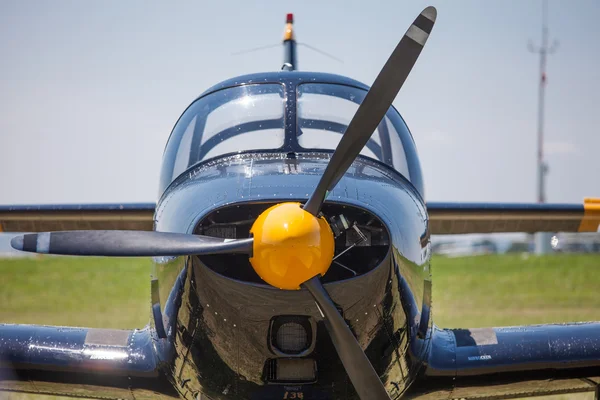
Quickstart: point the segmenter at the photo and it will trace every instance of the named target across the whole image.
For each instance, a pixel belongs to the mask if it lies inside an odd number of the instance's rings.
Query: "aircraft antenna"
[[[545,89],[547,82],[546,68],[547,60],[547,55],[555,53],[558,43],[555,39],[550,46],[548,43],[548,28],[547,19],[548,9],[547,0],[542,0],[542,40],[540,46],[535,46],[530,42],[528,46],[530,52],[539,54],[540,60],[539,72],[540,76],[538,94],[538,110],[537,133],[537,203],[546,203],[545,179],[548,172],[548,166],[544,159],[543,147],[544,139],[545,96]],[[550,251],[550,234],[545,232],[541,232],[535,235],[535,250],[536,254],[544,254]]]
[[[284,54],[284,59],[282,65],[281,70],[293,71],[298,69],[297,46],[303,46],[313,51],[343,64],[343,60],[315,47],[305,43],[297,42],[295,38],[293,27],[293,14],[289,12],[286,16],[286,23],[283,40]],[[241,55],[255,52],[270,49],[278,46],[281,44],[269,44],[271,45],[266,45],[231,53],[232,56],[237,55]]]
[[[284,58],[282,70],[287,70],[289,71],[298,69],[297,60],[297,54],[296,50],[297,46],[293,29],[293,13],[288,13],[286,17],[286,26],[284,32],[283,44],[284,50]]]
[[[343,64],[343,60],[335,56],[317,48],[308,44],[301,42],[297,42],[298,46],[303,46],[315,52],[327,57],[340,63]]]
[[[233,56],[237,55],[241,55],[251,53],[258,51],[269,49],[280,46],[280,43],[277,43],[273,44],[267,45],[239,51],[230,54]]]

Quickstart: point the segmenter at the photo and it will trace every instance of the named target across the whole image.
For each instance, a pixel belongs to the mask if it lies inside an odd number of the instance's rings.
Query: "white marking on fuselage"
[[[491,355],[482,355],[478,356],[469,356],[468,359],[470,361],[475,361],[490,360],[492,359]]]

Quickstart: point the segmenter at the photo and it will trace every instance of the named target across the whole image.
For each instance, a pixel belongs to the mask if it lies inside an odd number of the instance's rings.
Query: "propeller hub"
[[[334,255],[334,239],[332,231],[328,223],[324,217],[318,218],[303,209],[300,203],[287,202],[273,206],[264,211],[254,223],[250,231],[254,238],[253,247],[253,255],[250,259],[250,263],[261,278],[271,285],[281,289],[292,290],[299,290],[302,283],[317,275],[324,275],[330,266]]]

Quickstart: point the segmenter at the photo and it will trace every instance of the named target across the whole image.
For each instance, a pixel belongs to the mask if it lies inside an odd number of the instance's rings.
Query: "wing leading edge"
[[[136,204],[86,204],[58,205],[0,206],[0,232],[32,232],[78,230],[153,230],[155,203],[138,203]]]
[[[429,229],[431,234],[457,234],[480,233],[515,232],[597,232],[600,227],[600,199],[587,198],[583,204],[546,204],[524,203],[447,203],[435,202],[426,204],[429,216]]]

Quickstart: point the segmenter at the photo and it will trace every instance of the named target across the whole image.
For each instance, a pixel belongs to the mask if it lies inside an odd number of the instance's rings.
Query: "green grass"
[[[150,318],[150,274],[152,266],[150,259],[52,257],[39,257],[22,259],[0,259],[0,322],[5,323],[37,324],[115,328],[140,328],[147,324]]]
[[[600,255],[559,254],[547,256],[495,255],[458,258],[434,258],[432,262],[433,280],[433,317],[436,324],[443,327],[468,327],[503,326],[560,322],[600,320],[600,297],[597,291],[600,281]]]
[[[512,255],[455,258],[436,257],[433,261],[433,317],[437,325],[443,327],[482,327],[575,321],[600,320],[600,296],[596,294],[600,283],[600,255],[555,255],[544,257]],[[150,310],[149,288],[151,265],[148,259],[114,259],[41,257],[33,259],[18,259],[0,260],[0,322],[116,328],[140,328],[148,322]],[[58,397],[1,393],[0,398],[12,400],[54,400]],[[552,396],[547,399],[592,399],[592,393],[566,396]]]

